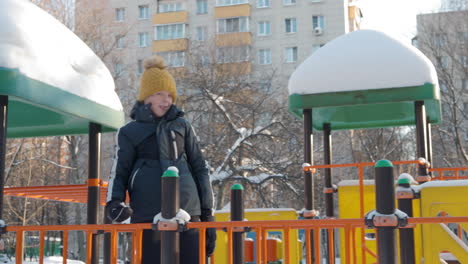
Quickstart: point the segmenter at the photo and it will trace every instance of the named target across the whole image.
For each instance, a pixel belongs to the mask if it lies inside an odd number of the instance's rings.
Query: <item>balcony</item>
[[[221,34],[216,35],[216,46],[222,47],[223,46],[236,46],[251,45],[252,43],[252,36],[250,32],[239,32],[235,33],[231,33]]]
[[[223,74],[229,76],[237,76],[250,74],[252,70],[252,65],[250,61],[246,61],[244,62],[228,63],[218,64],[217,66],[219,71]]]
[[[241,5],[223,6],[215,7],[215,18],[217,19],[222,18],[237,17],[250,16],[251,12],[251,8],[250,4],[239,4]]]
[[[180,23],[184,23],[188,22],[188,12],[186,11],[180,11],[178,12],[158,13],[156,13],[153,17],[153,24],[165,24]]]
[[[155,52],[177,51],[186,50],[188,47],[188,39],[184,38],[180,39],[164,40],[157,40],[153,41],[152,46],[152,51]]]

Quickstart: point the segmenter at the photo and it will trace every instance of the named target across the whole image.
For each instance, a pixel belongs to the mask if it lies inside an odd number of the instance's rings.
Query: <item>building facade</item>
[[[413,40],[413,44],[421,50],[432,62],[436,67],[441,94],[443,118],[443,122],[432,131],[436,145],[433,144],[435,149],[434,154],[443,156],[433,160],[445,160],[446,164],[437,164],[439,167],[448,165],[452,166],[464,164],[468,161],[468,19],[468,10],[452,11],[417,15],[417,35]]]
[[[209,51],[218,64],[233,64],[244,73],[258,73],[273,69],[287,79],[297,66],[313,52],[329,41],[341,35],[359,28],[361,13],[354,1],[346,0],[174,0],[159,1],[141,0],[134,1],[122,0],[109,0],[109,8],[113,10],[116,27],[129,27],[128,33],[121,37],[116,35],[116,47],[123,50],[125,60],[113,64],[114,71],[121,73],[122,69],[139,74],[143,71],[142,60],[153,54],[158,54],[164,57],[171,68],[187,68],[187,54],[202,50]]]

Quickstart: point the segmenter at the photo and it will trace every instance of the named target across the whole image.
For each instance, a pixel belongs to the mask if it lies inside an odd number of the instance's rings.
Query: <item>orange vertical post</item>
[[[44,231],[40,231],[40,236],[39,240],[40,238],[39,251],[39,264],[43,264],[44,260],[44,245],[45,235]]]
[[[63,260],[63,264],[66,264],[68,255],[68,230],[64,230],[66,231],[63,231],[63,239],[62,244],[63,242],[62,254]]]
[[[249,262],[252,263],[255,261],[254,256],[254,242],[252,239],[248,238],[247,237],[244,241],[245,257],[245,262]]]
[[[290,264],[290,240],[289,236],[290,232],[290,228],[289,227],[285,227],[284,230],[284,252],[285,264]],[[294,241],[294,243],[297,243],[297,241]]]
[[[24,231],[17,231],[16,234],[16,248],[15,252],[16,260],[16,264],[20,264],[22,263],[23,255],[23,239]]]

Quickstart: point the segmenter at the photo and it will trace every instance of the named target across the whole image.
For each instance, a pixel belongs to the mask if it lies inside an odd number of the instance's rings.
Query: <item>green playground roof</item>
[[[46,12],[29,1],[1,0],[0,8],[0,95],[8,96],[7,137],[28,137],[79,134],[88,133],[90,122],[102,125],[103,132],[116,130],[124,124],[124,115],[122,105],[115,91],[115,85],[111,74],[99,57],[80,39],[69,29]]]
[[[302,63],[291,76],[289,83],[289,109],[292,113],[301,118],[305,109],[312,109],[312,123],[315,130],[322,130],[325,123],[329,123],[332,130],[372,128],[409,125],[415,125],[415,101],[424,101],[428,119],[431,124],[441,122],[440,96],[435,69],[431,62],[417,49],[392,38],[380,32],[369,30],[360,30],[337,38],[318,50]]]
[[[107,132],[114,131],[124,124],[124,116],[122,110],[117,110],[71,93],[64,90],[30,78],[15,70],[0,68],[0,95],[8,95],[9,101],[8,105],[7,128],[7,137],[30,137],[59,135],[82,134],[88,133],[89,122],[93,122],[102,125],[102,131]]]

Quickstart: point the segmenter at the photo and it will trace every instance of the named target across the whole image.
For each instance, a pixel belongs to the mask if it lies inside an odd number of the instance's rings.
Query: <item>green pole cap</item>
[[[243,186],[240,184],[234,184],[231,188],[231,190],[244,190]]]
[[[163,173],[162,177],[179,177],[179,171],[176,166],[172,166],[170,167]]]
[[[409,184],[411,183],[410,179],[406,178],[400,178],[399,180],[398,178],[397,184],[401,185],[402,184]]]
[[[375,164],[375,168],[388,167],[393,167],[393,164],[388,160],[380,160]]]

